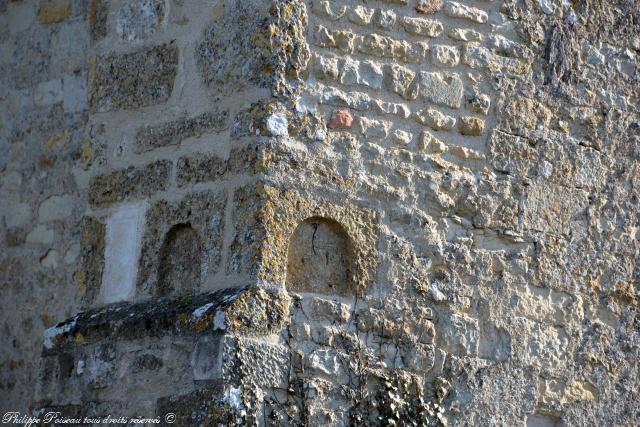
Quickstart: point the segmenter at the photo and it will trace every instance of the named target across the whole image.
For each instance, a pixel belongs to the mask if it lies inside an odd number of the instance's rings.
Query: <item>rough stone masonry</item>
[[[167,425],[352,426],[640,426],[640,5],[637,0],[0,0],[0,411],[40,417],[51,412],[89,424],[108,416],[150,418]]]

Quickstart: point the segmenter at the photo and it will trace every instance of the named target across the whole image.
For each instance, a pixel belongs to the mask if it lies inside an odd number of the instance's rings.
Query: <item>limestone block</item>
[[[311,334],[312,340],[317,344],[323,346],[332,346],[334,336],[333,331],[333,327],[321,325],[316,327],[312,329]]]
[[[351,265],[350,245],[348,236],[340,224],[320,218],[311,218],[299,224],[289,242],[286,283],[287,289],[302,292],[311,292],[323,294],[343,294],[347,295],[353,291],[349,289]]]
[[[47,106],[63,101],[63,85],[61,79],[57,79],[44,82],[37,85],[34,92],[34,101],[36,105],[41,106]]]
[[[185,156],[180,158],[177,163],[176,178],[179,186],[183,186],[194,183],[212,181],[218,179],[223,176],[226,170],[226,163],[215,154],[205,154],[207,155]]]
[[[99,206],[103,206],[116,202],[120,202],[128,199],[151,194],[164,190],[168,187],[172,163],[166,160],[160,160],[137,168],[132,166],[128,168],[114,171],[108,174],[95,176],[91,178],[89,185],[89,202],[94,205]]]
[[[417,12],[425,15],[432,14],[442,9],[443,5],[443,0],[417,0],[415,8]]]
[[[485,121],[479,118],[475,117],[466,116],[460,118],[460,133],[464,135],[475,136],[479,136],[483,133],[485,125]]]
[[[359,83],[377,90],[381,87],[383,79],[383,71],[381,65],[378,63],[370,61],[364,61],[360,63],[359,74],[360,78]]]
[[[74,113],[83,111],[87,109],[87,85],[86,74],[77,75],[73,74],[66,74],[63,79],[63,92],[62,97],[63,103],[63,107],[66,112]]]
[[[75,197],[68,195],[63,195],[59,196],[53,196],[42,202],[38,210],[38,218],[40,222],[46,222],[58,220],[63,220],[67,219],[72,215],[75,202]]]
[[[0,207],[0,212],[5,222],[7,228],[12,228],[24,226],[30,222],[32,218],[32,209],[30,205],[26,203],[17,203],[15,204],[10,204]]]
[[[336,57],[330,57],[319,55],[315,55],[314,66],[314,70],[317,77],[326,79],[337,80],[339,75],[339,68],[338,70],[339,59]]]
[[[521,318],[519,327],[522,328],[524,342],[523,355],[522,355],[524,363],[534,366],[548,369],[563,370],[569,355],[568,353],[569,337],[563,328],[551,326],[547,326]]]
[[[383,58],[390,58],[400,60],[406,62],[419,62],[421,59],[420,51],[411,43],[405,40],[400,40],[374,33],[371,33],[356,39],[356,50],[361,53]]]
[[[288,136],[288,129],[289,127],[288,120],[285,114],[281,113],[275,113],[266,118],[266,127],[270,134],[277,137]]]
[[[431,154],[439,154],[443,153],[447,150],[447,146],[444,142],[433,136],[432,132],[426,131],[422,131],[418,143],[418,147],[420,151],[425,152]]]
[[[391,122],[386,121],[382,120],[371,119],[364,117],[360,117],[358,121],[359,128],[359,132],[366,138],[371,139],[382,139],[387,137],[389,133],[391,126]]]
[[[409,145],[413,138],[413,134],[402,130],[397,129],[393,132],[392,137],[398,144],[403,145]]]
[[[378,9],[375,14],[373,19],[377,27],[387,30],[392,29],[395,25],[397,18],[396,13],[392,10]]]
[[[448,148],[448,150],[451,154],[461,159],[466,160],[485,160],[485,155],[479,151],[462,146],[453,145]]]
[[[325,298],[313,297],[309,303],[311,312],[314,319],[324,319],[336,322],[343,323],[349,319],[351,314],[351,310],[349,306],[338,301],[326,299]]]
[[[456,118],[445,114],[437,110],[431,108],[427,108],[422,111],[416,114],[416,120],[420,123],[424,125],[428,126],[434,130],[452,130],[457,122]]]
[[[541,378],[539,384],[539,399],[542,403],[547,405],[554,404],[565,404],[583,400],[596,402],[598,399],[598,391],[596,387],[588,381],[574,380],[567,382],[561,379],[554,378],[546,379]]]
[[[483,23],[487,22],[488,18],[488,14],[482,10],[452,1],[447,1],[444,6],[444,11],[446,15],[455,18],[459,18],[468,20],[477,23]]]
[[[193,374],[193,379],[197,381],[200,380],[211,380],[221,378],[222,374],[222,348],[223,344],[221,335],[204,335],[199,337],[192,352],[191,363]]]
[[[48,245],[52,244],[54,240],[55,234],[54,230],[50,229],[43,225],[39,225],[32,230],[26,237],[26,242],[29,243]]]
[[[260,0],[250,0],[241,2],[225,1],[218,9],[220,13],[216,14],[213,21],[196,41],[195,58],[197,69],[205,84],[216,94],[223,93],[227,94],[244,89],[248,85],[279,90],[284,89],[289,78],[296,78],[306,69],[310,54],[306,38],[307,11],[304,2],[275,2],[272,7],[266,7]],[[316,27],[315,43],[327,47],[342,46],[345,34],[337,32],[332,33],[322,26]]]
[[[348,17],[349,21],[353,23],[358,25],[365,26],[371,24],[375,11],[375,9],[365,7],[364,6],[359,5],[349,9]]]
[[[558,185],[547,185],[542,184],[531,186],[527,191],[523,207],[523,216],[524,226],[528,229],[559,233],[567,233],[570,231],[571,223],[576,220],[576,216],[580,214],[589,204],[589,199],[588,194],[585,190],[569,188]]]
[[[217,133],[228,128],[228,111],[215,111],[206,112],[193,117],[184,117],[157,125],[147,125],[139,129],[136,135],[136,144],[135,148],[136,152],[145,152],[160,147],[178,144],[185,139],[192,137],[197,137],[205,133]]]
[[[91,0],[88,9],[89,32],[90,31],[91,38],[94,42],[106,37],[107,28],[108,2],[105,0]]]
[[[478,320],[467,316],[454,314],[448,321],[446,328],[440,328],[439,333],[445,344],[445,350],[460,356],[468,355],[471,356],[476,356],[478,352],[479,338],[479,329]]]
[[[460,61],[460,52],[458,48],[454,46],[442,45],[436,45],[431,48],[431,59],[433,64],[438,66],[449,67],[457,66]]]
[[[327,88],[321,93],[320,103],[342,107],[348,107],[355,110],[364,111],[369,110],[371,106],[371,97],[366,93],[354,91],[345,92],[335,88]]]
[[[93,304],[99,292],[105,264],[105,237],[106,229],[105,224],[93,217],[85,216],[82,220],[80,225],[81,237],[80,258],[79,267],[75,277],[75,282],[82,300],[89,304]]]
[[[145,213],[147,208],[145,203],[122,206],[109,217],[106,223],[105,265],[100,294],[101,303],[111,303],[131,300],[135,293],[142,235],[144,228]]]
[[[464,64],[472,68],[487,68],[491,70],[499,70],[510,73],[517,74],[524,74],[527,70],[529,66],[524,60],[516,58],[511,58],[497,55],[492,51],[482,46],[468,45],[464,47],[462,60]]]
[[[35,2],[12,2],[7,9],[7,17],[8,29],[11,35],[15,35],[30,28],[35,21],[36,17],[36,6]]]
[[[337,46],[335,39],[332,33],[326,27],[322,25],[318,25],[315,30],[314,35],[314,40],[316,46],[324,48],[332,48]]]
[[[71,4],[70,0],[45,0],[40,2],[40,8],[38,14],[38,21],[43,24],[53,24],[62,22],[70,16],[71,12]]]
[[[349,58],[346,58],[343,63],[340,72],[340,82],[344,85],[352,85],[357,83],[360,79],[360,75],[358,74],[358,70],[360,67],[360,62]]]
[[[337,379],[337,378],[345,376],[346,372],[339,354],[334,349],[318,349],[308,354],[307,354],[305,362],[309,370],[314,373],[327,375]]]
[[[535,286],[525,286],[514,290],[514,300],[518,315],[540,322],[558,325],[565,325],[575,322],[581,322],[584,316],[584,311],[582,303],[582,299],[578,296],[572,296],[566,293],[547,288]]]
[[[287,386],[289,375],[289,351],[285,346],[258,339],[246,338],[239,338],[240,344],[237,356],[239,362],[244,366],[252,367],[244,372],[245,377],[244,381],[258,387],[276,387],[281,388]]]
[[[443,26],[441,22],[424,18],[406,16],[402,18],[401,23],[405,31],[414,35],[424,36],[433,38],[439,36],[443,31]]]
[[[482,35],[477,31],[472,29],[462,28],[452,28],[448,30],[447,35],[450,39],[467,42],[472,41],[482,41]]]
[[[490,101],[490,97],[486,94],[475,92],[468,101],[468,109],[473,112],[481,114],[486,115],[488,114],[491,103]]]
[[[177,72],[178,56],[178,47],[171,43],[121,55],[113,55],[102,57],[98,57],[92,67],[89,80],[89,102],[92,109],[98,112],[103,112],[118,109],[132,109],[166,102],[172,94],[175,79]]]
[[[457,74],[448,74],[436,72],[420,72],[419,81],[419,95],[423,98],[434,103],[452,108],[460,108],[463,95],[463,85],[462,81]]]
[[[346,14],[347,9],[347,5],[332,5],[330,1],[324,0],[314,0],[312,4],[312,8],[314,13],[320,16],[333,20],[337,20]]]
[[[385,78],[386,87],[391,91],[399,95],[408,100],[416,99],[418,95],[417,80],[414,84],[415,74],[412,70],[397,64],[393,64],[386,67]]]
[[[406,119],[411,116],[411,112],[407,104],[387,102],[379,100],[374,100],[373,105],[373,111],[374,111],[380,114],[388,114],[397,116]]]
[[[410,370],[420,373],[425,373],[429,371],[433,368],[435,360],[435,348],[431,345],[417,344],[403,354],[402,358],[405,366]]]

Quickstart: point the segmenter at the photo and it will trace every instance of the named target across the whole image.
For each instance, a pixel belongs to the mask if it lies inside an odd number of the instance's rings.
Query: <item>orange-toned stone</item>
[[[40,23],[45,24],[53,24],[62,22],[70,16],[71,8],[70,0],[46,0],[41,3],[38,16]]]
[[[328,127],[334,129],[351,129],[353,121],[353,117],[348,110],[336,110],[333,114],[330,121]]]

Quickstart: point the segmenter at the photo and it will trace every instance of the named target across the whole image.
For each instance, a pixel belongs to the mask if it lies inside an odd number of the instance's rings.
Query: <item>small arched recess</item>
[[[354,293],[353,284],[353,252],[349,237],[343,227],[336,221],[321,217],[312,217],[300,223],[295,230],[290,239],[287,260],[286,286],[288,290],[296,292],[306,292],[330,295],[350,295]]]
[[[158,280],[155,296],[160,297],[178,293],[183,293],[195,290],[199,287],[201,271],[202,247],[198,233],[188,224],[181,223],[172,226],[165,236],[159,255]]]

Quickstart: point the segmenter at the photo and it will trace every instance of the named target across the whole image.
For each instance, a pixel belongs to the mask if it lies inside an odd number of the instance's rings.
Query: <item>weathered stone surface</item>
[[[70,0],[46,0],[41,2],[38,14],[38,20],[43,24],[53,24],[62,22],[70,16],[71,12],[71,4]]]
[[[82,219],[81,226],[81,239],[80,260],[78,265],[78,269],[75,275],[75,280],[79,296],[90,305],[94,302],[100,290],[104,268],[105,240],[106,229],[105,224],[95,218],[87,216]]]
[[[349,286],[352,279],[348,276],[353,260],[348,237],[339,224],[318,218],[308,220],[299,225],[293,235],[289,247],[287,266],[287,289],[294,291],[328,294],[350,294]]]
[[[157,161],[138,168],[132,166],[126,169],[118,170],[104,175],[100,175],[92,177],[89,187],[89,202],[94,205],[101,206],[123,201],[134,197],[147,196],[159,191],[166,190],[168,186],[172,165],[170,161]]]
[[[408,100],[414,100],[418,95],[418,91],[414,72],[404,67],[394,64],[387,69],[386,80],[388,89]]]
[[[485,124],[484,120],[476,117],[462,117],[460,120],[460,132],[464,135],[475,136],[481,136],[484,130]]]
[[[440,35],[443,30],[443,26],[440,22],[428,19],[423,18],[411,17],[404,17],[402,20],[402,25],[405,30],[406,31],[411,34],[416,35],[432,37],[436,37]]]
[[[142,240],[137,287],[139,292],[157,297],[199,291],[203,282],[217,271],[221,262],[222,236],[225,224],[225,214],[226,198],[224,194],[209,191],[190,193],[178,202],[159,201],[150,206],[146,214],[146,227]]]
[[[417,0],[415,8],[418,13],[424,14],[428,15],[436,12],[442,9],[443,5],[443,0]]]
[[[176,173],[177,181],[179,186],[184,186],[190,183],[194,183],[212,181],[219,179],[225,174],[227,167],[224,161],[213,153],[206,155],[200,155],[196,157],[182,157],[178,160]]]
[[[460,18],[469,20],[473,22],[479,23],[483,23],[487,22],[488,18],[487,13],[479,9],[473,7],[467,6],[463,4],[452,1],[447,1],[444,6],[444,12],[449,16],[456,18]]]
[[[449,116],[441,112],[431,108],[428,108],[416,114],[416,118],[418,122],[422,124],[430,127],[435,130],[452,130],[455,125],[457,120],[455,117]]]
[[[100,291],[100,303],[107,304],[125,301],[131,301],[135,298],[137,271],[136,265],[140,255],[140,249],[145,217],[146,205],[141,203],[118,206],[117,210],[106,219],[105,253],[105,264]]]
[[[453,108],[460,108],[463,94],[463,87],[462,80],[456,74],[450,75],[441,73],[421,72],[419,76],[419,84],[418,82],[419,92],[421,97],[437,104]]]
[[[346,110],[337,110],[332,113],[331,119],[328,126],[333,129],[347,129],[351,128],[353,122],[353,118],[350,113]]]
[[[196,46],[195,55],[200,74],[207,85],[227,93],[241,89],[248,84],[285,90],[287,77],[297,77],[306,67],[309,56],[308,46],[302,35],[307,20],[306,9],[301,1],[277,1],[271,8],[266,8],[256,0],[246,2],[225,4],[224,11],[204,33]]]
[[[452,46],[442,45],[436,45],[431,48],[432,60],[433,64],[438,66],[449,67],[457,66],[460,61],[460,54],[458,48]]]
[[[210,133],[219,132],[228,128],[228,111],[212,111],[189,118],[185,117],[159,125],[151,126],[146,126],[140,129],[136,135],[136,152],[142,152],[161,147],[178,144],[187,138],[201,135],[204,133]]]
[[[130,41],[146,38],[154,33],[158,27],[165,21],[166,17],[165,2],[162,0],[138,0],[124,5],[118,11],[116,25],[116,31],[121,38]]]
[[[119,55],[113,55],[96,58],[89,76],[89,103],[91,108],[98,112],[103,112],[118,109],[132,109],[166,102],[172,94],[177,71],[178,57],[178,47],[172,44],[166,44],[145,50]]]

